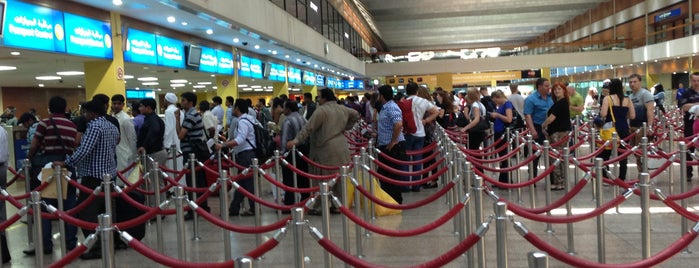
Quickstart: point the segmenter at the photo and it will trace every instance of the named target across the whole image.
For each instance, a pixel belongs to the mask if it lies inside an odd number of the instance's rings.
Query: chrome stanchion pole
[[[581,123],[581,117],[580,115],[576,115],[575,120],[575,131],[573,131],[573,141],[571,145],[572,146],[579,142],[580,137]],[[578,156],[578,149],[576,149],[580,147],[575,147],[575,148],[572,152],[574,156]],[[577,176],[576,179],[575,183],[577,183]]]
[[[56,198],[58,208],[60,211],[64,211],[64,200],[62,184],[63,184],[63,175],[61,166],[55,166],[54,171],[53,178],[56,183],[56,187],[57,199]],[[59,217],[59,224],[58,222],[60,236],[61,250],[61,256],[65,256],[67,252],[66,245],[66,235],[65,224],[63,219]]]
[[[507,152],[511,152],[513,150],[511,141],[512,137],[512,129],[509,127],[507,127],[505,133],[505,145],[508,149]],[[508,183],[512,183],[512,176],[514,175],[512,171],[508,171],[507,173]],[[507,161],[507,166],[508,168],[512,166],[512,162],[510,157],[507,159],[503,161]],[[511,190],[508,189],[508,192],[511,193]],[[496,154],[496,158],[500,156]],[[499,163],[497,166],[499,167]]]
[[[114,215],[112,209],[112,199],[111,195],[112,187],[112,179],[111,175],[107,174],[104,174],[102,178],[103,180],[102,185],[102,189],[104,194],[105,210],[105,214],[109,215],[110,217]]]
[[[641,193],[641,224],[642,246],[642,258],[645,259],[649,258],[651,256],[650,239],[650,229],[651,231],[650,223],[650,206],[649,202],[650,198],[650,194],[649,173],[641,173],[639,176],[639,186]],[[647,139],[645,136],[641,139]]]
[[[366,189],[370,189],[369,184],[373,184],[373,182],[370,178],[371,175],[369,173],[364,167],[370,161],[367,154],[367,150],[364,146],[360,149],[361,157],[361,161],[360,159],[362,165],[361,170],[361,180],[357,181]],[[363,215],[365,221],[369,222],[371,217],[370,211],[370,207],[373,205],[365,195],[359,195],[363,199],[359,200],[364,204]],[[370,231],[365,228],[365,236],[370,237]]]
[[[533,209],[536,206],[535,203],[535,189],[534,184],[533,184],[529,186],[530,198],[530,204]],[[532,156],[533,154],[533,140],[531,135],[527,135],[526,140],[527,144],[528,156]],[[534,179],[534,169],[539,167],[534,166],[534,161],[530,161],[528,164],[528,174],[529,176],[528,180],[530,180]]]
[[[355,228],[356,248],[357,256],[361,258],[363,257],[362,234],[362,228],[359,224],[355,224]],[[353,172],[354,180],[358,182],[358,177],[359,175],[361,162],[360,161],[361,156],[356,154],[353,158]],[[354,205],[356,215],[361,215],[361,194],[356,188],[354,191]],[[347,185],[347,183],[344,184]]]
[[[193,188],[197,188],[196,181],[196,169],[197,161],[196,157],[194,153],[190,153],[189,156],[190,174],[191,172],[190,186]],[[199,218],[198,214],[192,211],[193,219],[192,217],[193,227],[193,236],[192,240],[200,240],[199,231]],[[198,195],[196,191],[192,191],[192,201],[196,202]]]
[[[569,192],[571,189],[571,182],[569,178],[569,166],[570,152],[570,148],[566,146],[563,149],[562,155],[563,159],[562,165],[564,165],[563,180],[564,178],[566,192]],[[567,223],[566,227],[567,227],[568,254],[575,255],[574,238],[574,230],[573,223]],[[571,218],[572,215],[572,204],[569,200],[566,204],[566,215]],[[574,169],[574,172],[577,173],[577,170]]]
[[[322,216],[322,230],[324,235],[329,236],[330,234],[330,185],[326,182],[320,182],[320,196]],[[328,251],[323,251],[325,267],[332,267],[333,265],[331,255]],[[303,252],[299,253],[297,252],[296,256],[302,260],[297,260],[297,268],[299,263],[303,262]],[[296,245],[296,249],[297,248],[301,247],[301,251],[303,251],[302,246],[304,245]],[[296,214],[298,208],[294,210]],[[301,209],[301,217],[303,215]],[[296,232],[294,236],[296,238]]]
[[[648,139],[646,136],[642,136],[640,144],[642,152],[641,161],[640,161],[642,166],[641,171],[641,173],[648,173]]]
[[[294,146],[291,151],[290,153],[292,162],[291,162],[294,167],[298,166],[297,165],[297,154],[298,150],[296,146]],[[293,180],[293,184],[295,188],[298,188],[298,176],[296,172],[292,172]],[[295,203],[299,203],[301,200],[301,193],[296,192],[294,196],[295,196]],[[277,179],[282,178],[282,174],[280,173],[279,173]]]
[[[42,228],[43,228],[41,218],[41,199],[40,192],[32,191],[30,195],[31,202],[30,202],[32,209],[34,224],[34,239],[35,261],[37,267],[44,267],[44,258],[43,249],[44,251]]]
[[[187,260],[186,247],[186,237],[185,233],[186,231],[184,219],[185,215],[184,211],[184,207],[186,196],[183,187],[177,186],[174,190],[175,194],[174,196],[176,212],[176,219],[177,241],[178,255],[178,259],[186,261]],[[189,208],[192,210],[192,213],[196,213],[193,208]]]
[[[273,155],[275,164],[274,167],[275,180],[279,181],[283,181],[282,176],[281,155],[279,150],[275,150]],[[273,189],[275,203],[279,204],[283,204],[284,196],[280,193],[280,188],[275,185]],[[299,203],[299,195],[295,193],[295,203]],[[294,178],[293,185],[294,188],[299,188]],[[276,214],[281,217],[281,211],[279,209]]]
[[[521,142],[519,136],[519,131],[515,131],[515,147],[514,149],[520,150],[516,155],[516,162],[517,164],[521,163],[521,159],[522,153],[521,154],[520,146]],[[516,191],[517,197],[517,201],[520,205],[524,203],[522,199],[522,187],[517,187]],[[516,180],[515,181],[517,184],[521,183],[521,168],[519,168],[515,170],[515,176]]]
[[[148,159],[146,154],[145,151],[144,151],[139,154],[139,158],[140,164],[144,174],[149,170],[148,165]],[[148,192],[152,191],[153,187],[152,184],[157,182],[152,181],[149,176],[144,178],[145,181],[143,185],[144,186],[144,190]],[[154,203],[152,197],[146,193],[145,198],[145,203],[149,206],[154,206]]]
[[[24,159],[22,163],[23,171],[25,179],[25,193],[31,193],[32,189],[31,188],[30,181],[34,179],[31,174],[31,161],[28,159]],[[34,245],[34,236],[33,232],[34,228],[33,229],[34,222],[32,217],[26,216],[27,224],[27,247],[31,249]],[[29,197],[25,201],[25,205],[30,208],[31,205],[31,201]]]
[[[294,250],[295,268],[305,268],[305,260],[304,239],[303,237],[304,227],[306,227],[306,221],[304,217],[304,210],[301,208],[292,208],[292,218],[294,225],[293,234],[294,246]],[[332,260],[328,251],[324,251],[325,261],[325,267],[332,267]],[[321,199],[325,199],[325,205],[328,205],[328,201],[329,189],[327,183],[324,182],[320,185],[324,185],[325,185],[326,195]],[[324,233],[324,235],[329,235],[329,233]],[[322,190],[323,186],[321,186]]]
[[[374,148],[374,144],[372,140],[371,139],[368,143],[368,153],[367,157],[368,165],[370,168],[370,170],[377,170],[375,166],[375,164],[371,159],[372,156],[375,156]],[[376,220],[376,210],[375,205],[373,201],[370,201],[367,197],[367,204],[369,204],[370,212],[371,217],[372,221]],[[376,194],[375,193],[374,184],[374,178],[372,177],[367,173],[367,174],[368,190],[369,188],[372,195]]]
[[[551,204],[551,180],[552,176],[550,174],[549,178],[545,178],[545,201],[547,206]],[[550,165],[550,158],[549,154],[550,150],[550,144],[549,140],[544,140],[543,147],[543,161],[545,166]],[[554,233],[554,231],[551,223],[547,221],[546,226],[546,232],[550,233]],[[550,210],[546,212],[546,216],[551,216]]]
[[[475,191],[474,195],[475,215],[474,221],[477,223],[483,223],[483,179],[479,176],[474,176],[474,186],[473,190]],[[486,267],[485,262],[485,240],[479,240],[476,245],[478,263],[477,261],[477,267],[482,268]]]
[[[494,204],[494,208],[496,220],[496,233],[497,255],[497,268],[508,268],[508,257],[507,234],[507,222],[509,218],[506,213],[507,211],[507,203],[499,201]]]
[[[463,181],[464,189],[465,193],[471,193],[472,188],[471,187],[472,184],[475,185],[475,179],[472,172],[472,164],[468,161],[464,163],[463,176],[461,180]],[[473,229],[472,217],[473,211],[473,205],[471,201],[465,207],[463,212],[464,216],[463,217],[465,221],[465,229],[470,233]],[[467,251],[467,267],[475,267],[475,252],[472,248]]]
[[[342,206],[348,204],[347,188],[349,177],[349,166],[342,166],[340,170],[341,170],[341,176],[339,180],[340,186],[339,188],[341,192],[342,200]],[[343,244],[343,248],[346,252],[350,252],[351,245],[350,244],[350,240],[349,219],[346,217],[342,217],[342,222]],[[345,264],[345,267],[350,267],[349,264]]]
[[[606,263],[606,241],[605,224],[604,213],[600,213],[596,218],[597,234],[598,261],[600,263]],[[596,194],[596,207],[598,208],[602,206],[604,201],[602,187],[603,189],[603,164],[604,160],[601,158],[595,158],[594,161],[595,183],[594,188],[597,189]]]
[[[112,219],[110,214],[99,214],[98,217],[99,227],[101,242],[101,251],[102,255],[103,267],[107,268],[111,268],[116,267],[115,263],[114,250],[114,237],[112,234],[113,227],[112,226]]]
[[[259,170],[259,163],[257,158],[253,158],[251,167],[253,170],[254,195],[258,197],[260,196],[261,186],[261,178]],[[262,226],[261,213],[261,207],[259,202],[255,202],[253,207],[255,214],[254,218],[255,226]],[[256,246],[259,247],[262,242],[262,234],[260,233],[255,234]]]
[[[528,255],[528,267],[531,268],[548,268],[549,266],[548,256],[547,253],[543,252],[529,252]]]
[[[680,166],[680,192],[684,194],[687,190],[687,180],[684,178],[687,178],[687,153],[688,151],[686,143],[682,140],[679,144]],[[689,222],[686,217],[682,217],[681,222],[681,234],[683,235],[689,231]],[[686,209],[688,206],[688,199],[684,198],[680,200],[680,202],[682,207]],[[683,250],[683,253],[687,254],[691,252],[688,247]]]
[[[220,216],[225,222],[229,222],[228,205],[228,175],[226,170],[222,170],[218,179],[219,189],[219,194]],[[225,260],[232,260],[231,241],[230,232],[227,230],[222,228],[223,239],[224,243],[224,256]]]
[[[155,204],[159,206],[162,201],[160,194],[160,177],[159,179],[160,173],[160,169],[157,164],[154,164],[151,170],[151,176],[153,184]],[[163,225],[162,218],[160,215],[156,215],[156,235],[158,251],[160,252],[164,252]]]
[[[595,152],[596,151],[595,147],[596,147],[596,131],[592,124],[591,123],[590,132],[590,145],[589,143],[590,148],[590,152],[591,154]],[[595,200],[596,196],[596,187],[592,187],[592,200]],[[591,162],[594,164],[595,159],[594,156],[592,160],[591,158]],[[596,176],[595,179],[597,179]]]
[[[459,177],[461,166],[461,157],[456,156],[455,154],[450,164],[451,169],[449,171],[452,177],[452,181]],[[464,190],[457,187],[451,188],[451,204],[456,205],[459,201],[461,195],[459,195],[459,191],[463,191]],[[464,223],[459,223],[459,219],[455,219],[452,221],[453,225],[453,230],[454,234],[459,235],[459,231],[462,227]]]
[[[245,257],[240,257],[235,259],[235,267],[242,268],[253,268],[253,261],[251,258]]]

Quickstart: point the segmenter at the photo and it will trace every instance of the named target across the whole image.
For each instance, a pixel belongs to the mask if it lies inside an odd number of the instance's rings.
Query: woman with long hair
[[[448,92],[444,91],[436,91],[436,105],[439,109],[439,114],[436,120],[439,125],[445,129],[450,128],[454,126],[454,121],[455,113],[457,112],[456,107],[453,102],[453,98]]]
[[[628,120],[635,118],[635,112],[633,104],[629,98],[625,96],[622,81],[618,79],[612,79],[609,84],[609,95],[603,99],[600,109],[600,116],[606,122],[615,121],[614,125],[616,129],[619,139],[623,139],[629,135],[629,125]],[[620,160],[619,176],[622,180],[626,180],[628,158],[625,158]],[[609,160],[611,153],[611,148],[607,147],[599,156],[605,160]]]
[[[478,150],[483,141],[485,137],[485,130],[473,130],[478,124],[480,120],[484,119],[483,117],[486,111],[484,105],[480,103],[480,94],[477,88],[471,88],[467,91],[466,100],[467,104],[464,108],[464,114],[468,114],[470,122],[464,127],[460,131],[464,133],[468,131],[468,148],[471,150]]]
[[[551,88],[554,102],[553,106],[547,112],[548,116],[542,125],[542,129],[545,130],[545,134],[552,145],[555,145],[551,147],[561,152],[563,148],[568,143],[562,140],[568,139],[569,135],[568,135],[572,128],[569,109],[570,105],[568,93],[565,85],[561,83],[555,83]],[[564,172],[567,172],[567,164],[562,163],[554,169],[551,178],[551,190],[564,190],[565,188]],[[555,162],[555,158],[550,158],[550,162],[551,166]]]

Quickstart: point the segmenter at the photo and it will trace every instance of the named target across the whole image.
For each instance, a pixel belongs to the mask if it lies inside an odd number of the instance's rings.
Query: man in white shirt
[[[116,148],[117,160],[117,170],[122,171],[134,162],[137,150],[136,147],[137,138],[131,117],[123,110],[125,103],[125,97],[119,93],[111,97],[111,107],[114,117],[118,120],[120,129],[120,139]],[[124,174],[127,178],[133,169],[132,169]]]
[[[209,110],[210,105],[208,101],[204,100],[199,103],[199,110],[202,115],[202,119],[204,126],[205,138],[207,139],[214,138],[214,142],[218,140],[217,124],[217,120],[215,114]]]
[[[426,135],[431,135],[434,133],[426,133],[424,125],[435,120],[439,113],[436,106],[431,102],[416,95],[419,87],[415,82],[409,82],[406,86],[407,100],[412,101],[412,110],[417,132],[413,133],[405,133],[406,145],[406,151],[412,151],[421,150],[424,146],[425,139]],[[422,170],[422,164],[413,165],[413,172]],[[412,155],[412,161],[418,161],[422,159],[422,155]],[[420,190],[420,186],[412,186],[411,190],[416,192]],[[420,180],[422,176],[412,176],[410,180]]]
[[[211,112],[216,118],[217,120],[216,131],[215,129],[216,133],[219,133],[223,128],[224,109],[221,107],[222,101],[221,97],[215,95],[212,99],[213,105],[212,103]]]
[[[180,148],[180,142],[176,128],[177,121],[181,122],[184,121],[184,113],[180,113],[179,109],[176,105],[178,98],[174,93],[166,93],[165,98],[166,102],[169,104],[165,111],[164,116],[165,129],[163,142],[164,147],[169,153],[171,155],[171,146],[175,145],[175,149],[179,155]],[[183,168],[181,155],[174,163],[172,159],[168,159],[166,163],[167,167],[174,170],[179,170]],[[169,175],[174,177],[175,174],[169,173]]]
[[[524,104],[524,98],[518,90],[518,84],[511,84],[509,85],[511,92],[512,93],[508,96],[508,100],[513,104],[513,106],[515,109],[519,114],[521,118],[524,118],[523,112]]]

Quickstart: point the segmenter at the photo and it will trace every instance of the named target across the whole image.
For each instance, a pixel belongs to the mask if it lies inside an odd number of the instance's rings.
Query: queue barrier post
[[[153,163],[150,176],[151,176],[151,180],[153,187],[154,196],[155,204],[160,205],[162,201],[161,202],[160,187],[160,168],[157,164],[157,162],[151,162]],[[164,252],[164,247],[163,224],[163,220],[160,215],[156,215],[155,221],[156,223],[156,233],[157,247],[159,252]]]
[[[195,188],[197,187],[196,180],[196,169],[197,161],[196,157],[194,153],[190,153],[189,156],[190,174],[191,172],[190,185],[191,187]],[[196,241],[200,240],[199,231],[199,218],[198,214],[190,210],[190,214],[191,212],[193,217],[192,219],[193,225],[193,236],[192,240]],[[192,200],[197,200],[198,194],[194,190],[191,194],[192,196]]]
[[[185,217],[184,208],[186,197],[183,187],[177,186],[174,190],[174,195],[176,215],[177,244],[178,250],[178,259],[186,261],[187,260],[186,247],[186,233],[184,218]]]
[[[294,249],[294,253],[295,267],[300,268],[305,268],[305,259],[304,240],[303,233],[305,229],[306,225],[306,221],[304,217],[304,210],[301,208],[292,208],[292,219],[294,226],[293,231]],[[325,263],[325,267],[332,267],[330,253],[324,250]],[[323,187],[323,183],[325,186],[325,190],[329,190],[328,189],[327,183],[323,182],[321,185],[321,190]],[[323,198],[327,199],[327,195]]]
[[[297,158],[298,148],[295,146],[293,146],[290,153],[292,162],[291,162],[293,166],[297,167]],[[293,184],[295,188],[298,188],[298,175],[296,172],[292,172],[293,180]],[[301,200],[301,193],[297,192],[293,195],[295,196],[295,203],[299,203]],[[281,168],[277,177],[278,179],[282,178]]]
[[[680,166],[680,192],[685,193],[687,190],[687,173],[687,156],[688,152],[687,145],[683,140],[679,144]],[[681,222],[681,234],[687,233],[689,229],[689,221],[686,217],[682,217]],[[683,208],[687,209],[688,205],[688,201],[685,197],[679,202]],[[687,254],[691,252],[688,247],[683,250],[683,253]]]
[[[471,186],[474,182],[473,174],[472,169],[472,164],[468,161],[464,163],[464,169],[462,173],[463,175],[462,179],[464,183],[464,191],[471,194]],[[474,205],[469,203],[465,207],[463,213],[463,217],[465,221],[465,229],[469,232],[473,231],[473,226],[472,215],[474,210],[473,207]],[[472,247],[466,252],[467,258],[467,267],[475,267],[475,252]]]
[[[640,189],[641,193],[641,225],[642,247],[642,258],[645,259],[649,258],[651,255],[651,246],[650,248],[651,241],[650,230],[651,232],[650,221],[650,192],[649,173],[641,173],[639,176],[640,181],[638,185]],[[647,139],[645,136],[641,139]]]
[[[31,173],[32,175],[31,169],[32,171],[31,161],[28,159],[23,159],[22,162],[23,171],[25,179],[25,193],[31,193],[32,190],[30,181],[33,179]],[[34,247],[34,238],[33,229],[34,221],[33,217],[26,216],[27,224],[27,248],[31,248]],[[30,207],[32,202],[30,198],[25,199],[25,206]]]
[[[115,263],[114,250],[114,237],[112,234],[113,229],[112,224],[112,215],[104,213],[99,215],[98,216],[99,230],[101,242],[101,250],[103,265],[103,267],[111,268],[116,267]]]
[[[642,136],[640,144],[642,152],[641,161],[640,161],[642,166],[641,171],[641,173],[648,173],[648,141],[649,143],[647,136]]]
[[[273,155],[274,163],[274,173],[276,181],[282,181],[281,155],[280,150],[275,150]],[[282,196],[279,188],[275,184],[273,187],[273,196],[275,203],[279,204],[283,203],[284,196]],[[297,183],[295,178],[293,182],[293,187],[297,189]],[[294,194],[295,203],[300,202],[297,200],[297,194]],[[281,211],[279,209],[276,214],[281,217]]]
[[[102,184],[102,188],[104,195],[105,210],[105,214],[110,215],[110,216],[114,215],[112,209],[112,199],[111,195],[112,187],[112,179],[111,175],[107,174],[104,174],[102,178],[103,179]]]
[[[261,196],[261,184],[262,176],[260,175],[259,164],[259,158],[253,158],[251,167],[253,170],[253,179],[254,189],[253,191],[255,196]],[[254,218],[255,226],[262,226],[261,213],[261,205],[257,202],[254,203],[254,208],[250,208],[254,210]],[[260,233],[255,234],[256,247],[259,247],[262,243],[262,234]]]
[[[518,187],[516,191],[517,200],[518,204],[523,204],[522,193],[522,187]],[[512,149],[516,149],[520,148],[520,146],[521,142],[519,138],[520,134],[518,130],[515,133],[515,148]],[[514,181],[518,184],[521,183],[521,168],[519,168],[515,170],[515,176],[516,180]],[[521,151],[516,154],[516,163],[521,163],[521,156],[522,158]]]
[[[330,233],[330,186],[328,182],[320,182],[320,194],[322,221],[322,230],[325,235],[331,234]],[[329,268],[333,267],[332,258],[329,252],[324,251],[324,259],[325,267]],[[296,249],[297,251],[295,256],[303,259],[303,250],[302,245],[296,244]],[[295,209],[294,215],[298,217],[303,217],[303,213],[301,211],[300,215],[295,215],[300,212],[297,213]],[[299,222],[295,219],[296,228],[299,228]],[[297,241],[297,234],[295,229],[294,240]],[[303,267],[303,265],[299,266],[300,262],[297,260],[297,267]],[[303,241],[302,237],[299,237],[300,240]],[[298,251],[300,247],[301,252]]]
[[[547,165],[551,164],[550,159],[549,153],[551,148],[549,140],[544,140],[543,145],[543,162]],[[551,204],[551,179],[545,179],[545,202],[547,206]],[[554,233],[552,223],[548,222],[546,224],[546,233]],[[551,212],[550,210],[546,212],[546,216],[551,216]]]
[[[64,199],[62,198],[63,192],[62,183],[63,185],[63,175],[61,166],[55,166],[54,169],[53,179],[56,183],[57,203],[58,208],[60,211],[64,211]],[[58,224],[60,236],[61,252],[61,256],[65,256],[67,254],[66,243],[66,233],[64,220],[61,218],[59,218],[59,222]]]
[[[44,267],[44,259],[43,248],[44,250],[43,239],[41,213],[41,206],[42,204],[41,199],[40,192],[36,191],[32,191],[30,195],[31,202],[30,203],[33,212],[34,228],[33,235],[34,233],[34,238],[35,262],[37,267]]]
[[[475,213],[474,221],[477,223],[483,223],[483,178],[479,176],[474,176],[474,186],[473,190],[475,191],[474,197]],[[486,267],[485,262],[486,262],[485,253],[485,241],[479,240],[476,245],[477,257],[477,267],[482,268]]]
[[[606,263],[606,241],[605,224],[605,220],[604,213],[600,213],[596,218],[597,236],[598,260],[599,263]],[[603,196],[603,173],[604,168],[603,166],[604,158],[594,158],[595,184],[593,188],[596,189],[596,195],[595,199],[597,208],[601,207],[604,201]]]
[[[245,257],[240,257],[235,259],[235,267],[240,268],[253,268],[253,261],[251,258]]]
[[[530,252],[526,255],[528,255],[528,267],[531,268],[548,268],[549,266],[548,254],[544,252],[538,251],[534,251],[536,252]]]
[[[455,187],[456,193],[457,198],[463,198],[464,192],[464,185],[463,181],[464,177],[460,175],[464,173],[461,170],[465,159],[460,157],[457,160],[456,171],[460,174],[457,174],[457,178]],[[456,226],[455,233],[459,236],[459,241],[463,241],[466,237],[465,233],[466,231],[464,219],[464,209],[461,209],[458,214],[454,220]]]
[[[341,176],[339,180],[340,186],[339,188],[341,192],[340,194],[342,198],[342,205],[345,205],[349,203],[348,200],[349,198],[346,193],[347,193],[348,184],[350,178],[349,173],[349,166],[343,166],[340,168],[341,172]],[[343,248],[346,252],[350,252],[351,245],[350,244],[350,240],[349,219],[346,217],[342,217],[342,224]],[[349,264],[345,263],[345,267],[350,268]],[[324,216],[328,215],[329,218],[329,213],[325,214],[324,210]],[[328,209],[329,212],[329,206]]]
[[[228,205],[228,175],[226,170],[222,170],[218,179],[219,191],[220,216],[225,222],[229,222]],[[225,260],[232,260],[231,241],[230,232],[223,228],[221,228],[223,237],[224,249],[224,256]]]
[[[359,224],[355,224],[355,228],[356,248],[357,256],[361,258],[363,257],[362,234],[362,228]],[[359,191],[355,189],[354,193],[354,197],[353,201],[356,215],[361,215],[361,195]],[[352,161],[353,159],[353,174],[355,181],[359,177],[360,167],[360,161],[361,155],[354,155]]]
[[[508,257],[507,234],[507,223],[508,219],[507,212],[507,203],[501,201],[494,203],[494,208],[496,220],[496,237],[497,259],[497,268],[508,268]]]
[[[373,207],[373,202],[367,197],[363,195],[359,195],[362,197],[361,201],[364,205],[363,214],[365,221],[370,222],[371,220],[371,210],[369,209]],[[365,188],[368,184],[373,184],[373,181],[367,169],[365,168],[361,168],[362,176],[360,181]],[[360,148],[361,157],[361,161],[362,167],[364,167],[370,160],[367,154],[367,148],[365,147]],[[367,229],[365,229],[365,236],[370,238],[371,232]]]
[[[375,146],[372,140],[369,140],[368,145],[368,151],[367,160],[369,163],[370,170],[377,170],[373,161],[371,161],[371,157],[374,156],[374,150]],[[368,183],[371,195],[375,195],[374,183],[372,182],[374,181],[373,177],[369,176],[368,171],[366,179]],[[369,203],[370,213],[372,221],[376,220],[376,209],[373,201],[370,202],[372,203]]]
[[[589,143],[590,149],[590,153],[594,153],[596,150],[596,129],[594,128],[594,124],[591,124],[590,127],[590,145]],[[592,200],[594,201],[597,195],[596,194],[596,187],[593,187],[591,192],[592,194]],[[590,161],[594,164],[595,159],[594,158]]]
[[[529,186],[530,198],[530,204],[532,208],[536,207],[535,194],[535,189],[534,184],[533,184]],[[529,156],[533,155],[533,138],[530,134],[526,136],[527,147],[527,151]],[[534,161],[530,161],[528,164],[528,176],[529,174],[528,180],[532,180],[535,176],[534,175],[534,169],[539,167],[534,166]]]
[[[572,186],[569,177],[569,171],[570,149],[568,146],[564,146],[562,154],[563,158],[561,165],[564,165],[564,169],[563,176],[564,179],[566,192],[570,191]],[[574,236],[574,230],[573,223],[566,223],[567,232],[568,254],[575,255]],[[572,216],[572,204],[569,200],[565,205],[567,218]],[[578,171],[574,169],[574,171],[577,175]]]

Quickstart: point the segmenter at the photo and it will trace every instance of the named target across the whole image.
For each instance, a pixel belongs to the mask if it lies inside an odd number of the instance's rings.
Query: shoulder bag
[[[612,107],[613,103],[613,100],[609,96],[610,102],[609,109],[612,120],[613,121],[606,122],[602,127],[600,130],[600,138],[604,141],[611,141],[613,132],[616,132],[615,123],[615,118]],[[613,145],[610,145],[605,148],[607,149],[611,149]]]

